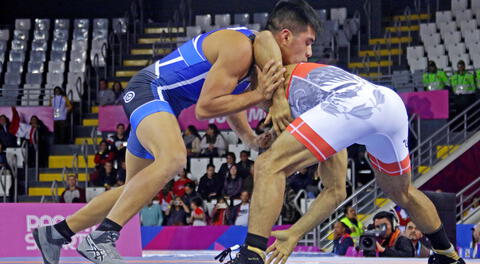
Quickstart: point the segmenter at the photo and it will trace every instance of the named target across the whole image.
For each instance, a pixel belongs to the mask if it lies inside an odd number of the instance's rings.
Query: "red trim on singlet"
[[[393,176],[397,176],[402,175],[410,171],[411,169],[410,159],[408,154],[402,161],[398,162],[389,163],[385,163],[381,161],[369,153],[368,152],[368,156],[371,162],[373,167],[382,173],[389,174],[387,175]]]
[[[301,143],[308,149],[312,152],[317,159],[321,161],[324,161],[337,152],[332,147],[321,137],[306,123],[299,117],[292,122],[287,128],[288,131]]]
[[[330,65],[319,64],[317,63],[298,63],[293,70],[290,76],[290,77],[287,88],[286,89],[286,97],[288,101],[289,96],[289,92],[292,79],[294,75],[299,77],[306,78],[306,77],[310,71],[316,68],[328,66]]]

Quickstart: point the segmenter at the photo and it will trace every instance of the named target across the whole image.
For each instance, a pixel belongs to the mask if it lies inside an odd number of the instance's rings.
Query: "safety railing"
[[[92,145],[93,151],[95,154],[98,150],[97,147],[98,138],[97,127],[93,126],[90,133],[90,137],[92,141]]]
[[[363,8],[367,21],[367,39],[371,39],[371,23],[372,25],[371,19],[372,15],[371,17],[372,9],[371,0],[365,0],[364,3]]]
[[[463,223],[466,220],[478,210],[480,210],[480,208],[475,208],[474,206],[477,201],[480,200],[479,196],[480,194],[480,175],[476,179],[456,194],[457,206],[457,219],[459,223]],[[473,208],[473,212],[471,211]]]
[[[24,162],[24,168],[25,174],[24,172],[25,178],[25,190],[29,191],[28,190],[29,184],[29,179],[30,175],[29,171],[29,156],[28,143],[27,141],[23,141],[20,147],[21,151],[22,152],[20,152],[23,158]],[[15,165],[16,166],[17,166],[16,162]]]
[[[470,137],[480,131],[480,100],[478,100],[464,111],[460,114],[427,138],[421,141],[421,143],[410,152],[411,165],[412,169],[412,180],[418,179],[424,172],[422,166],[432,167],[449,155],[461,144],[465,142]],[[379,198],[386,198],[385,194],[380,190],[375,180],[373,180],[364,185],[339,205],[327,221],[317,228],[320,235],[321,233],[319,244],[323,247],[327,247],[331,245],[332,241],[327,240],[328,236],[333,232],[330,230],[335,222],[340,220],[344,216],[341,209],[348,204],[352,204],[356,209],[358,214],[368,215],[380,208],[375,201]],[[444,154],[440,155],[435,148],[440,145],[444,145],[445,149]],[[368,157],[364,158],[370,163]],[[454,132],[459,129],[461,132]]]
[[[55,202],[59,202],[58,186],[58,182],[59,181],[55,180],[53,181],[52,182],[52,183],[50,187],[51,195],[54,203]]]
[[[85,166],[84,170],[85,174],[85,188],[89,187],[88,186],[89,178],[88,167],[89,169],[88,155],[88,144],[87,140],[84,140],[81,146],[81,153],[84,160]],[[94,142],[93,142],[94,144],[96,143]],[[77,175],[78,177],[78,174]]]

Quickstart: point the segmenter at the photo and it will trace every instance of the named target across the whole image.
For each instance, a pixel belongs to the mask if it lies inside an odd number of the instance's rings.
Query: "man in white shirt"
[[[250,201],[249,192],[247,191],[243,191],[240,197],[242,201],[240,205],[234,206],[232,212],[234,216],[233,219],[236,219],[235,220],[234,224],[240,226],[246,226],[248,225],[248,221],[250,206]]]

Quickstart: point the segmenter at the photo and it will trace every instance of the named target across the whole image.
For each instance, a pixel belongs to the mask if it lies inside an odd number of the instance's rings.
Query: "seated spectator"
[[[201,177],[199,184],[198,191],[202,197],[204,199],[208,201],[215,198],[221,194],[223,183],[219,176],[215,173],[215,167],[213,164],[209,164],[208,166],[207,164],[207,171],[205,175]]]
[[[154,197],[150,203],[141,209],[140,214],[141,225],[144,226],[161,226],[163,223],[163,214],[160,206],[157,201]]]
[[[238,198],[241,192],[242,188],[242,179],[238,176],[237,172],[237,168],[235,164],[230,168],[230,172],[228,173],[224,183],[223,190],[223,195],[227,196],[228,197],[232,200]]]
[[[253,176],[251,172],[251,170],[255,162],[249,159],[250,154],[248,151],[244,150],[240,152],[240,160],[241,161],[236,164],[238,170],[238,174],[242,179],[243,184],[242,189],[247,190],[250,194],[253,190]]]
[[[122,100],[123,88],[121,83],[117,81],[116,80],[113,84],[113,91],[115,100],[114,104],[116,105],[120,105],[122,104]]]
[[[161,206],[163,211],[166,212],[166,211],[170,205],[171,201],[174,200],[174,196],[175,197],[172,190],[173,188],[174,181],[173,179],[168,182],[158,194],[157,197]]]
[[[97,97],[97,101],[100,106],[108,105],[112,105],[115,103],[116,97],[115,99],[115,94],[112,89],[108,88],[107,82],[104,78],[99,81],[99,85]]]
[[[187,150],[187,156],[192,157],[196,157],[200,155],[201,148],[200,147],[201,138],[196,127],[192,125],[189,125],[187,129],[186,128],[183,135],[183,139]]]
[[[109,145],[107,141],[103,140],[102,140],[99,145],[99,149],[94,158],[95,167],[97,168],[101,168],[105,163],[114,161],[116,156],[114,151],[111,150]]]
[[[345,216],[340,221],[346,225],[350,230],[351,232],[350,234],[356,244],[358,244],[359,239],[362,234],[363,236],[364,230],[362,223],[357,218],[356,210],[351,206],[348,206],[344,208],[344,212]]]
[[[225,197],[221,196],[218,199],[212,212],[211,225],[225,225],[229,224],[229,208],[226,200]]]
[[[125,130],[125,126],[123,123],[119,123],[118,125],[117,123],[115,134],[109,137],[108,140],[117,150],[120,150],[126,147],[126,144],[128,140],[128,138],[126,135]]]
[[[425,91],[440,90],[445,89],[445,86],[450,86],[448,78],[443,70],[438,70],[436,65],[434,61],[429,61],[428,64],[427,73],[426,71],[423,75],[423,83]]]
[[[201,155],[207,157],[216,157],[224,155],[226,149],[226,145],[225,140],[215,124],[209,124],[206,133],[202,139],[200,144],[201,150]]]
[[[103,168],[98,169],[98,175],[95,179],[91,179],[94,185],[97,186],[103,186],[108,190],[110,189],[117,184],[117,177],[118,173],[117,172],[113,167],[113,163],[111,162],[106,162],[103,166]]]
[[[85,191],[84,189],[77,186],[77,177],[74,175],[68,175],[67,178],[67,187],[63,192],[61,195],[60,200],[61,203],[85,203],[86,201]]]
[[[167,223],[168,226],[177,226],[186,225],[187,217],[190,212],[190,209],[183,202],[181,198],[182,197],[176,197],[175,200],[171,201],[170,205],[165,213],[166,216],[168,216]]]
[[[426,258],[430,256],[431,246],[429,242],[420,230],[417,229],[415,223],[414,223],[410,221],[406,226],[404,233],[404,236],[408,238],[412,243],[414,249],[415,255],[415,257],[424,258]]]
[[[244,190],[240,195],[241,203],[237,205],[232,207],[230,211],[232,222],[234,225],[241,226],[248,226],[249,211],[250,205],[250,196],[249,192]]]
[[[375,229],[379,229],[385,226],[386,228],[386,233],[381,242],[376,241],[376,251],[364,251],[364,256],[376,256],[377,252],[380,257],[414,257],[414,249],[412,244],[410,240],[404,236],[401,235],[401,231],[395,224],[395,217],[394,213],[390,212],[383,211],[376,214],[373,218],[373,225]]]
[[[173,192],[176,197],[183,197],[185,193],[185,189],[184,188],[187,183],[192,182],[192,180],[187,177],[187,172],[184,168],[179,174],[179,179],[174,182],[173,188]]]
[[[10,132],[10,120],[4,115],[0,115],[0,143],[2,143],[4,147],[5,148],[12,147],[16,147],[17,145],[16,140],[16,136]]]
[[[300,191],[301,190],[305,190],[309,185],[313,185],[313,177],[314,176],[309,173],[308,168],[301,169],[303,170],[298,171],[292,175],[287,178],[287,185],[288,185],[296,192]]]
[[[8,163],[6,153],[2,142],[0,142],[0,169],[3,168],[10,170]]]
[[[226,155],[226,163],[223,163],[220,168],[218,172],[218,175],[219,177],[222,181],[222,186],[224,181],[226,177],[229,172],[231,167],[234,166],[236,162],[236,158],[235,153],[232,152],[228,152]]]
[[[201,198],[197,197],[191,201],[190,207],[191,209],[191,215],[188,222],[193,226],[206,226],[206,216],[204,211],[202,207],[202,202]]]
[[[333,249],[332,253],[337,254],[335,255],[343,256],[346,254],[349,247],[354,247],[354,243],[353,240],[350,235],[350,229],[342,222],[339,221],[335,223],[334,228],[334,236]]]
[[[126,181],[126,163],[124,159],[120,164],[120,168],[117,171],[117,175],[116,180],[117,180],[115,185],[116,187],[124,185]]]
[[[194,199],[198,199],[202,200],[201,196],[195,191],[195,183],[193,182],[189,182],[184,185],[185,194],[183,197],[183,200],[187,206],[190,206],[192,200],[193,201]]]
[[[68,129],[74,129],[69,126],[67,121],[68,113],[72,111],[73,107],[67,96],[65,92],[61,87],[58,86],[54,88],[54,95],[51,99],[50,105],[53,107],[54,117],[53,115],[54,121],[54,126],[55,144],[67,144],[68,140]]]

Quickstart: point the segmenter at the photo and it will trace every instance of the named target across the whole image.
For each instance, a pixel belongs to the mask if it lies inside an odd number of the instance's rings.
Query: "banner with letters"
[[[98,129],[103,132],[111,132],[116,130],[117,124],[122,123],[126,125],[129,123],[122,106],[104,106],[99,108],[99,125]],[[196,126],[198,130],[207,130],[208,124],[215,123],[220,130],[230,130],[225,117],[213,118],[208,120],[202,121],[197,120],[195,116],[195,107],[194,105],[182,111],[178,119],[182,131],[190,125]],[[266,113],[261,108],[253,107],[247,110],[247,116],[250,126],[254,128],[258,125],[259,121],[266,117]]]
[[[0,257],[37,257],[42,255],[38,250],[33,237],[32,231],[36,228],[41,226],[55,224],[61,221],[85,205],[83,204],[47,203],[0,203]],[[138,257],[142,255],[140,226],[138,214],[123,228],[117,246],[122,256]],[[72,238],[72,243],[63,246],[62,256],[79,256],[76,250],[78,243],[96,227],[81,231]]]

